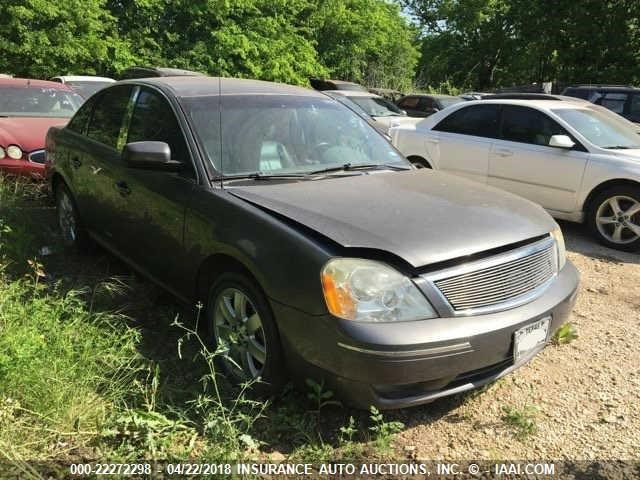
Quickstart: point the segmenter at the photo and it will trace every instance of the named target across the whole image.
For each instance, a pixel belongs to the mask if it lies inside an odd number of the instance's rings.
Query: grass
[[[536,417],[539,410],[537,406],[533,405],[526,405],[522,408],[518,408],[513,406],[503,406],[503,410],[504,414],[502,419],[512,430],[514,435],[518,440],[523,441],[534,435],[537,431]]]
[[[572,342],[579,337],[579,336],[575,327],[571,322],[566,322],[556,331],[553,337],[553,341],[556,345],[560,345],[567,344]]]
[[[26,460],[136,460],[145,458],[177,460],[204,458],[215,461],[257,459],[316,461],[391,457],[393,434],[403,428],[400,422],[387,422],[379,411],[363,412],[351,411],[341,406],[323,384],[308,380],[306,393],[288,389],[279,397],[268,401],[251,398],[248,385],[233,388],[217,370],[216,353],[198,333],[199,309],[181,307],[157,288],[131,274],[129,269],[101,250],[85,256],[64,249],[56,234],[55,215],[41,186],[30,181],[0,177],[0,456],[18,464]]]

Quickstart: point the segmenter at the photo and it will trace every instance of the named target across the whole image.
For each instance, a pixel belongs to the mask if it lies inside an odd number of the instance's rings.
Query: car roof
[[[593,104],[580,99],[582,101],[575,101],[570,96],[571,100],[565,100],[543,99],[539,100],[527,99],[488,99],[474,100],[462,103],[461,106],[474,105],[484,105],[489,104],[510,105],[533,107],[546,110],[548,109],[569,108],[589,108],[593,106]]]
[[[72,75],[66,75],[64,76],[60,76],[52,77],[52,79],[60,79],[65,82],[70,81],[84,81],[89,82],[93,81],[98,82],[115,82],[115,80],[111,78],[106,77],[94,76]]]
[[[570,85],[566,87],[567,89],[590,90],[600,90],[623,91],[627,91],[631,90],[636,91],[640,90],[640,88],[629,85],[614,85],[592,84],[580,84],[578,85]]]
[[[367,91],[351,90],[327,90],[324,92],[329,92],[334,94],[343,96],[348,97],[359,97],[378,98],[382,98],[378,95]]]
[[[71,88],[61,83],[45,80],[32,79],[20,78],[0,78],[0,86],[17,87],[40,87],[53,88],[63,90],[73,91]]]
[[[412,93],[404,96],[403,98],[411,97],[428,98],[460,98],[457,96],[444,94],[440,94],[418,93]]]
[[[327,97],[318,91],[306,88],[279,83],[255,80],[219,77],[197,76],[177,76],[173,77],[154,77],[139,79],[125,80],[118,83],[127,84],[131,83],[152,85],[170,90],[178,97],[193,97],[225,95],[264,95],[269,94],[282,95],[308,96],[326,99]]]

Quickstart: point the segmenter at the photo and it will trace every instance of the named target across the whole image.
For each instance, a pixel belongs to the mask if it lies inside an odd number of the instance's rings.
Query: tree
[[[417,47],[417,31],[410,26],[406,18],[402,16],[398,5],[379,0],[317,0],[317,9],[310,18],[310,22],[320,60],[328,69],[332,77],[362,83],[369,86],[395,88],[402,90],[410,87],[419,55]]]
[[[67,0],[60,2],[53,2],[46,0],[3,0],[0,4],[0,30],[2,37],[0,44],[0,63],[2,70],[21,76],[30,76],[41,78],[70,73],[87,73],[100,74],[120,68],[130,62],[129,52],[117,38],[114,18],[103,8],[104,0]]]

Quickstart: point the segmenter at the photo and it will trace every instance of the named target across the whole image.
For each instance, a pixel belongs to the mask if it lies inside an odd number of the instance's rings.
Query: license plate
[[[548,334],[551,317],[545,317],[516,331],[514,335],[514,361],[516,362],[521,358],[525,356],[530,352],[540,346],[546,343]]]

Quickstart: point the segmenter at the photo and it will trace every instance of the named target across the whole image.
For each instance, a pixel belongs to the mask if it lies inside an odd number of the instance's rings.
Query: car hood
[[[397,255],[415,267],[460,257],[503,246],[548,233],[555,227],[555,222],[542,208],[520,197],[464,179],[435,171],[423,169],[403,172],[389,172],[278,184],[261,183],[256,185],[231,187],[227,190],[235,196],[306,226],[345,247],[367,248],[381,250]]]
[[[6,118],[0,118],[0,146],[6,147],[13,144],[19,146],[23,151],[28,152],[35,150],[44,148],[46,134],[49,128],[53,126],[62,126],[66,124],[69,119],[56,117],[52,118],[40,117],[8,117]]]

